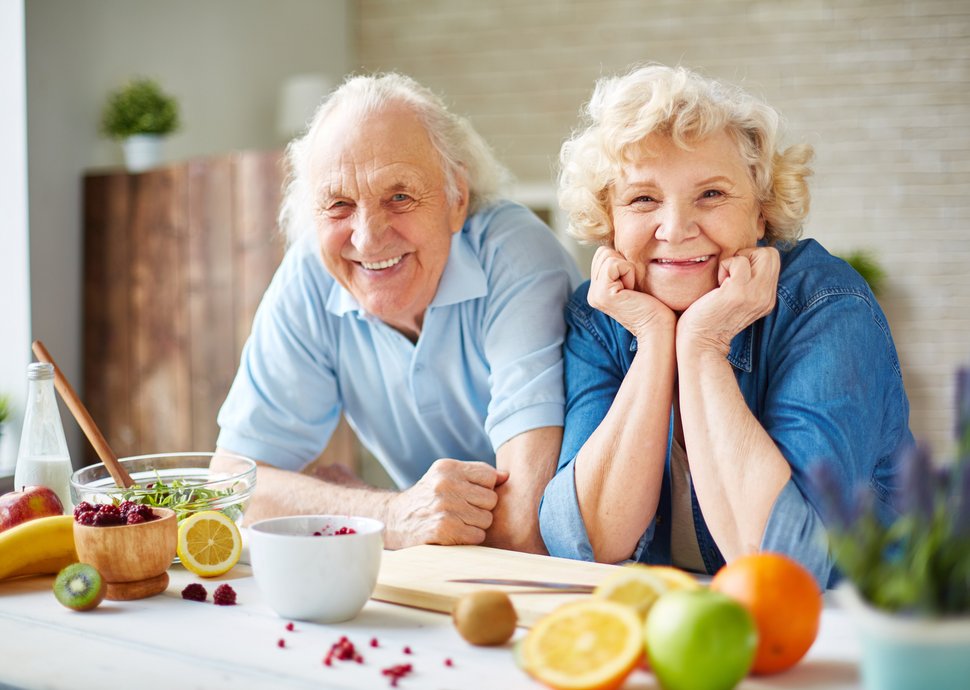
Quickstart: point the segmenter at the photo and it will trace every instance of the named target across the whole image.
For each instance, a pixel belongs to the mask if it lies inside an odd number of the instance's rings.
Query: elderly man
[[[291,178],[280,217],[292,245],[260,305],[236,378],[219,416],[218,454],[237,453],[259,460],[257,491],[247,515],[250,520],[282,514],[333,513],[373,516],[386,523],[385,543],[390,549],[423,543],[488,545],[543,553],[536,512],[541,493],[554,471],[562,437],[564,402],[562,378],[563,307],[579,278],[574,263],[545,226],[527,208],[493,199],[505,173],[469,122],[449,112],[434,94],[405,76],[388,74],[351,78],[335,91],[319,109],[306,134],[287,149]],[[368,486],[349,473],[333,469],[317,477],[300,473],[325,447],[342,413],[402,490],[393,493]]]

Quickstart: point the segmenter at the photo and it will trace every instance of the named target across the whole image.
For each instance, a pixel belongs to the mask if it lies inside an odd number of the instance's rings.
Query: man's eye
[[[411,197],[407,194],[403,193],[397,193],[391,196],[391,200],[394,202],[404,202],[410,200]]]

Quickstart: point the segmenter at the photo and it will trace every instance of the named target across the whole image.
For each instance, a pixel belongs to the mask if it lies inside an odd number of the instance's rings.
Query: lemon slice
[[[701,585],[699,581],[688,572],[672,566],[646,566],[651,572],[663,579],[671,590],[675,590],[679,589],[690,590],[700,589]]]
[[[666,580],[658,574],[652,571],[650,567],[640,564],[630,564],[620,568],[602,581],[595,589],[593,593],[595,597],[615,602],[629,607],[636,611],[642,621],[657,598],[671,589]]]
[[[523,640],[521,650],[521,666],[533,677],[548,686],[557,690],[587,690],[619,687],[627,676],[637,665],[643,654],[642,623],[631,608],[609,601],[592,598],[561,606],[539,620]]]
[[[192,515],[181,522],[178,530],[177,553],[182,564],[193,573],[205,577],[211,577],[223,574],[232,568],[238,561],[241,555],[242,541],[239,531],[232,519],[217,511],[203,511]]]

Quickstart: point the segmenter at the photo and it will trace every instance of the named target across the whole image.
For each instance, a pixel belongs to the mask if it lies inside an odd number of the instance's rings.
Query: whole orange
[[[813,576],[802,565],[782,554],[764,552],[743,556],[722,567],[712,579],[710,587],[736,599],[748,609],[754,618],[759,634],[758,648],[751,671],[757,674],[772,674],[788,669],[799,661],[812,645],[817,635],[822,608],[822,594]]]

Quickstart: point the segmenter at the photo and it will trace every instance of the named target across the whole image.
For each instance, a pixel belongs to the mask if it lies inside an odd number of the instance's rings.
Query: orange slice
[[[643,653],[642,623],[633,608],[604,599],[592,598],[561,606],[538,621],[523,640],[521,651],[522,665],[531,676],[555,690],[612,690],[619,687],[639,662]]]

